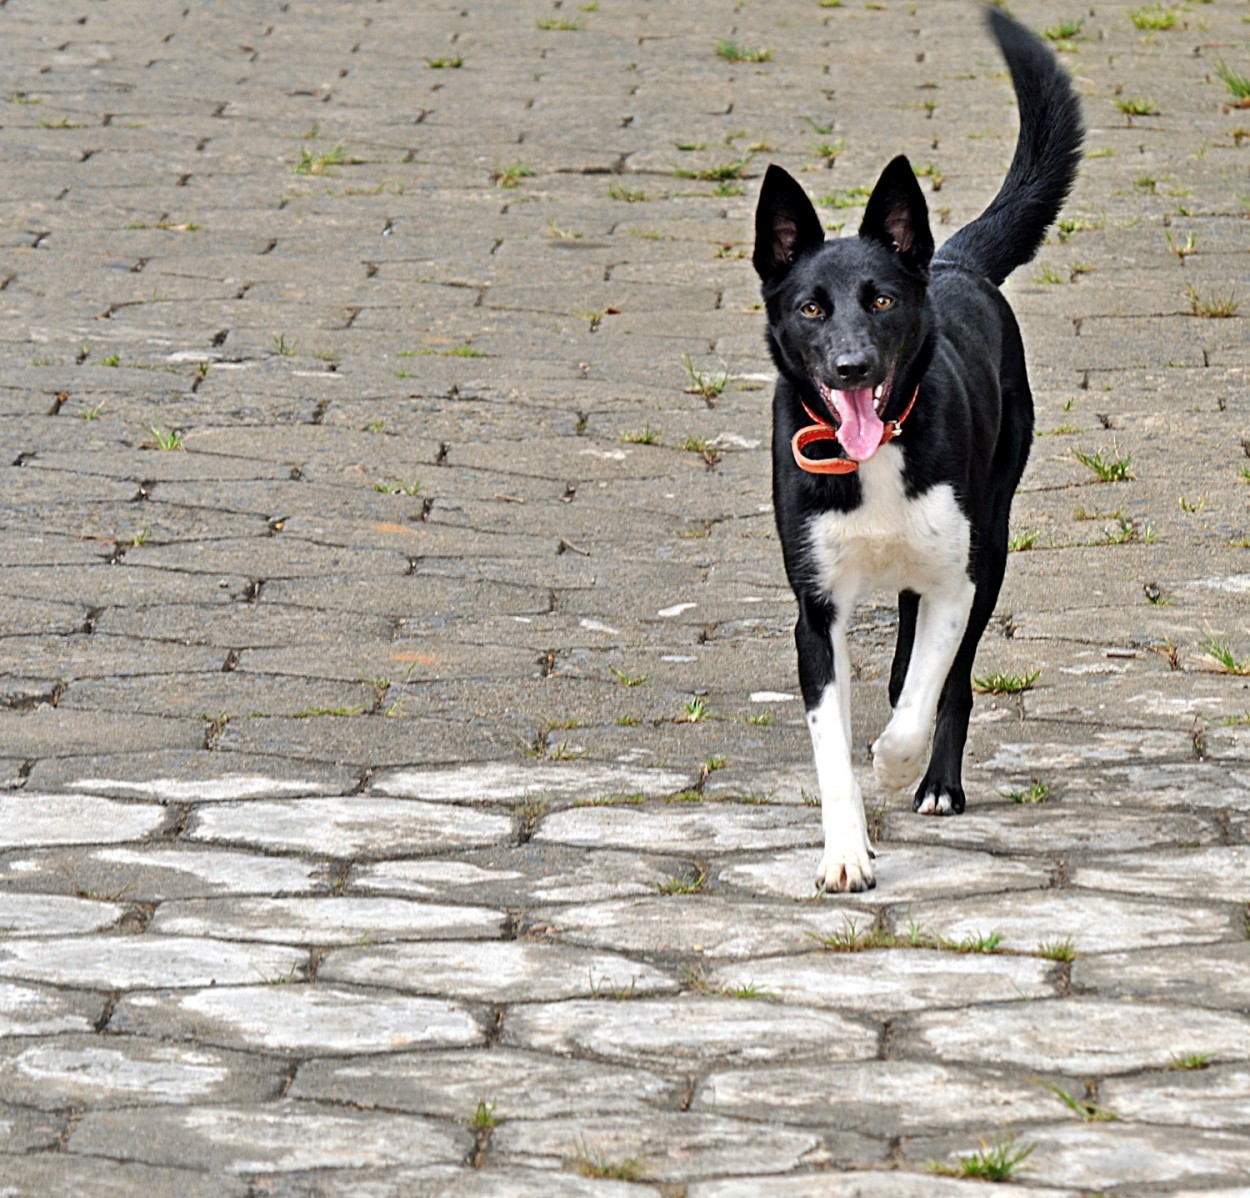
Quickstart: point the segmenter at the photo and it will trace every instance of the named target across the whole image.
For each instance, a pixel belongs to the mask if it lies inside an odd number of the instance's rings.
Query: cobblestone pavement
[[[1089,156],[1060,233],[1009,285],[1030,350],[1040,421],[1005,591],[977,668],[1035,685],[978,699],[969,752],[969,814],[949,821],[912,817],[907,796],[869,794],[880,855],[877,891],[814,901],[819,825],[768,490],[769,368],[748,254],[754,191],[769,159],[799,173],[833,229],[854,230],[865,188],[896,151],[922,169],[940,234],[975,216],[999,184],[1015,133],[1010,88],[974,8],[952,0],[453,3],[341,0],[331,4],[1,0],[0,466],[0,1194],[27,1196],[809,1195],[947,1198],[978,1193],[973,1153],[1015,1161],[1004,1195],[1250,1195],[1250,626],[1250,439],[1245,326],[1250,239],[1250,110],[1234,106],[1216,64],[1250,74],[1247,4],[1228,0],[1144,9],[1125,4],[1019,0],[1018,15],[1053,32],[1086,102]],[[857,756],[882,725],[893,612],[882,595],[852,629]]]

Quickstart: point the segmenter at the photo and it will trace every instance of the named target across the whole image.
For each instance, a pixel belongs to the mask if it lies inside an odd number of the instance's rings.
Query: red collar
[[[857,461],[844,457],[813,459],[805,455],[803,451],[809,444],[818,441],[836,440],[837,428],[814,412],[804,403],[805,410],[814,423],[799,429],[792,438],[791,445],[793,456],[798,466],[806,472],[816,474],[844,474],[856,471],[860,465]],[[902,424],[910,413],[918,397],[919,389],[918,385],[905,409],[897,420],[885,423],[879,445],[883,445],[900,435]]]

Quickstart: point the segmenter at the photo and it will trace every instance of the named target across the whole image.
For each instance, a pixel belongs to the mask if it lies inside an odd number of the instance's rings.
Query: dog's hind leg
[[[913,648],[919,600],[919,594],[910,590],[903,590],[898,594],[898,631],[888,690],[890,705],[896,708],[904,684]]]
[[[874,887],[873,852],[868,839],[861,792],[852,767],[850,723],[850,667],[845,632],[849,612],[825,601],[800,598],[800,613],[795,632],[800,681],[806,708],[820,791],[824,852],[816,876],[817,889],[830,892],[865,890]]]
[[[888,790],[897,790],[911,785],[920,774],[943,687],[960,647],[974,601],[974,586],[963,574],[942,590],[920,596],[912,652],[901,691],[888,725],[873,745],[874,772],[879,785]]]
[[[1005,517],[981,542],[976,563],[976,592],[961,645],[948,674],[940,696],[932,752],[927,772],[915,794],[913,809],[921,814],[960,814],[966,803],[962,782],[962,762],[973,701],[971,677],[978,644],[996,604],[1006,566],[1007,552],[1007,525]]]

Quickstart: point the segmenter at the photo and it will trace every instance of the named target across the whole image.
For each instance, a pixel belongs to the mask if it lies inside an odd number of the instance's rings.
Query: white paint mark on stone
[[[667,663],[686,664],[695,662],[697,658],[690,655],[682,655],[671,654],[660,657],[662,661]]]
[[[750,701],[754,703],[777,703],[795,701],[796,695],[786,692],[766,691],[757,691],[750,694]]]
[[[709,442],[710,446],[716,448],[737,448],[750,450],[758,448],[762,441],[757,438],[749,438],[730,432],[722,432]]]
[[[682,602],[657,611],[657,616],[664,618],[671,618],[679,615],[688,610],[696,608],[697,604],[693,602]]]
[[[585,630],[612,635],[620,635],[620,630],[600,621],[588,618],[584,618],[579,621],[579,626]]]
[[[589,456],[598,459],[608,461],[625,461],[627,457],[626,452],[621,450],[602,450],[590,448],[580,451],[581,456]]]

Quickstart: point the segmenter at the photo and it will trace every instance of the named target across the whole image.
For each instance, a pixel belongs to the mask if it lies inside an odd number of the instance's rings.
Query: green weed
[[[818,201],[822,206],[840,209],[865,206],[871,193],[869,188],[857,186],[848,188],[836,190],[827,194]]]
[[[731,39],[718,39],[715,48],[715,52],[718,57],[730,62],[739,62],[760,63],[769,61],[773,53],[771,49],[743,46]]]
[[[1037,1083],[1049,1090],[1057,1096],[1063,1104],[1087,1122],[1113,1121],[1119,1118],[1117,1114],[1089,1100],[1076,1098],[1057,1084],[1042,1081]]]
[[[480,1099],[477,1103],[473,1114],[469,1120],[470,1126],[478,1130],[486,1130],[496,1126],[497,1120],[495,1113],[496,1105],[493,1101],[489,1103],[484,1099]]]
[[[724,390],[730,378],[728,370],[723,368],[717,371],[703,371],[695,368],[689,354],[683,354],[683,365],[691,382],[685,389],[685,393],[699,395],[709,401],[718,397]]]
[[[1129,14],[1130,20],[1136,29],[1149,32],[1172,30],[1176,25],[1178,18],[1176,10],[1157,4],[1135,10],[1131,10]]]
[[[997,1182],[1010,1179],[1023,1162],[1036,1148],[1036,1143],[1027,1143],[1017,1150],[1014,1136],[1009,1135],[991,1142],[981,1139],[981,1149],[959,1158],[957,1165],[949,1165],[943,1162],[931,1161],[928,1167],[930,1172],[943,1175],[965,1177]]]
[[[319,176],[327,173],[330,167],[343,164],[345,160],[344,144],[340,143],[324,153],[317,155],[305,147],[301,147],[299,161],[294,169],[296,174],[307,176]]]
[[[1225,319],[1237,316],[1241,301],[1235,292],[1219,293],[1207,298],[1201,296],[1191,282],[1186,284],[1186,294],[1191,302],[1191,311],[1193,315],[1209,319]]]
[[[1072,452],[1074,457],[1097,475],[1101,482],[1117,482],[1131,480],[1134,476],[1131,470],[1131,455],[1104,459],[1101,449],[1091,456],[1073,448]]]
[[[1037,955],[1046,959],[1062,962],[1070,962],[1076,958],[1077,954],[1072,939],[1065,939],[1041,943],[1038,948]]]
[[[1236,101],[1240,107],[1250,106],[1250,77],[1241,74],[1226,65],[1223,60],[1219,60],[1214,68],[1217,76],[1225,85],[1231,97]]]
[[[178,430],[165,431],[158,426],[150,426],[149,431],[153,436],[157,449],[165,451],[183,450],[182,433]]]
[[[1025,790],[1021,791],[1005,792],[1005,796],[1018,804],[1037,804],[1045,801],[1051,795],[1051,787],[1043,781],[1036,780]]]
[[[1239,660],[1230,647],[1219,641],[1210,633],[1201,645],[1204,657],[1214,663],[1218,668],[1219,672],[1236,676],[1250,676],[1250,658]]]
[[[977,693],[988,694],[1011,694],[1022,693],[1032,689],[1040,677],[1041,671],[1035,670],[1023,675],[1015,674],[1006,674],[997,672],[973,677],[973,688]]]
[[[533,177],[537,174],[536,170],[519,161],[507,167],[492,172],[492,178],[497,187],[504,189],[513,189],[519,186],[522,179]]]
[[[708,182],[718,182],[739,179],[750,162],[753,155],[748,154],[723,164],[703,169],[679,169],[674,172],[676,177]]]

